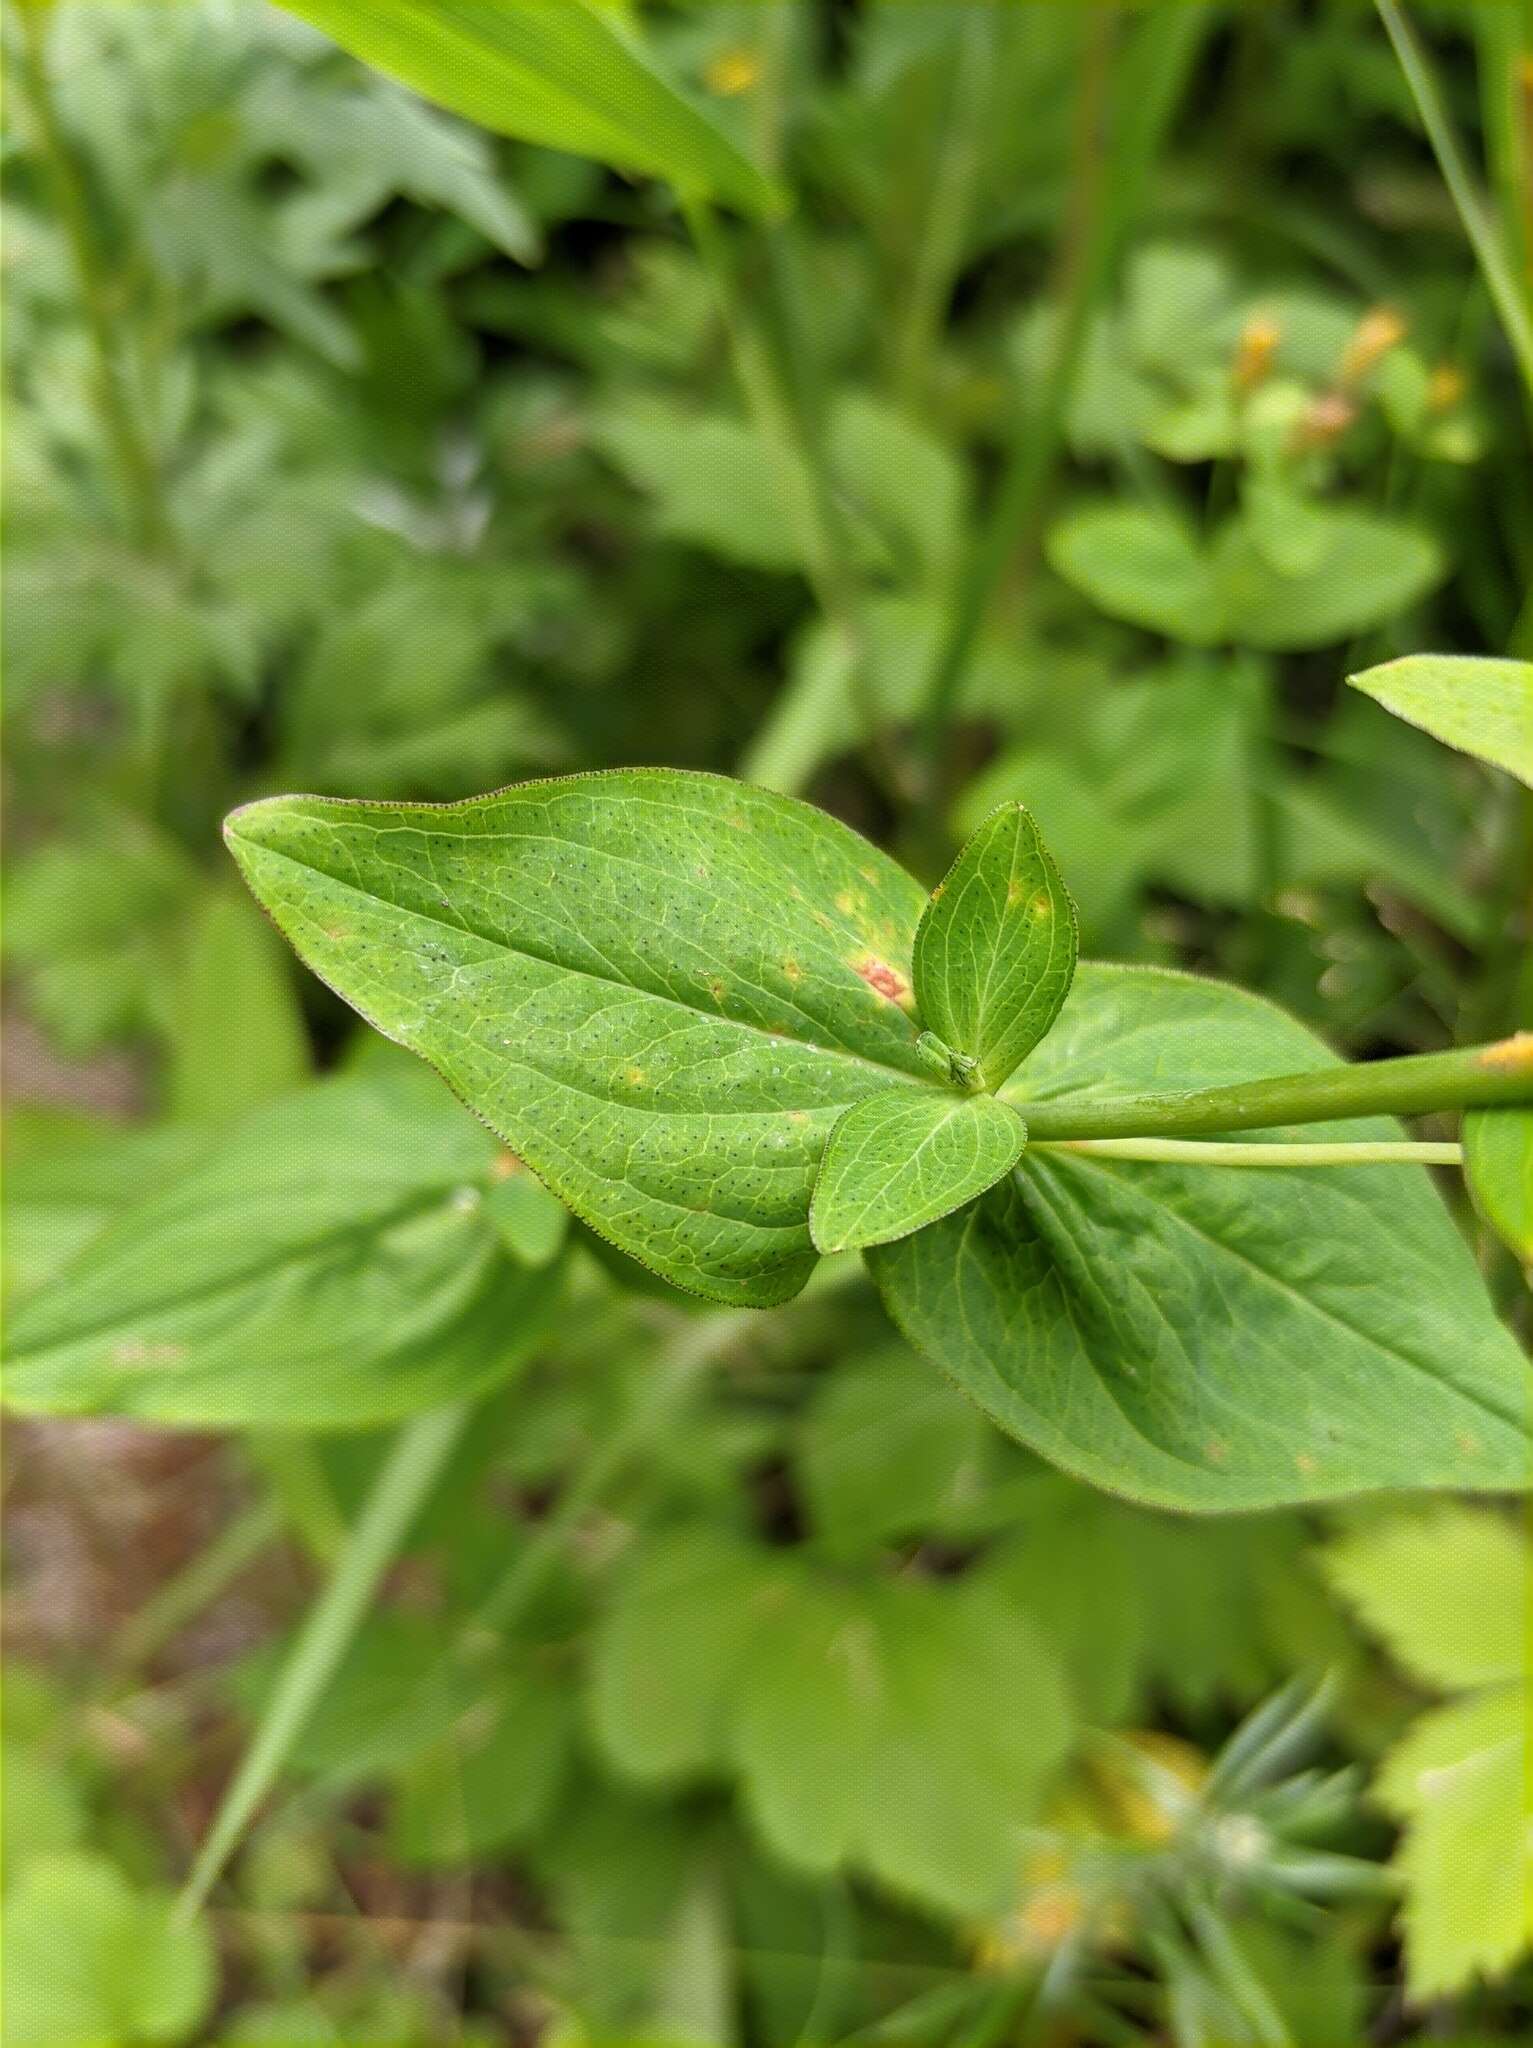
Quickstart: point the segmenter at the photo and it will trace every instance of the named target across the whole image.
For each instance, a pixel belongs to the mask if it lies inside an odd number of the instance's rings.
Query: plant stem
[[[1326,1069],[1193,1091],[1112,1098],[1068,1098],[1040,1102],[1014,1101],[1034,1141],[1098,1138],[1186,1137],[1380,1114],[1412,1115],[1490,1105],[1533,1103],[1533,1033],[1524,1032],[1490,1045]]]
[[[179,1572],[162,1584],[150,1600],[124,1624],[113,1641],[109,1659],[116,1683],[146,1665],[190,1623],[224,1592],[228,1585],[280,1536],[285,1522],[279,1503],[267,1496],[245,1507]]]
[[[58,115],[48,70],[44,10],[23,0],[16,10],[21,22],[20,52],[27,95],[55,188],[56,203],[95,360],[97,404],[135,539],[147,549],[163,552],[170,547],[171,531],[151,450],[141,434],[114,338],[107,265],[93,222],[83,174]]]
[[[1110,280],[1116,251],[1168,124],[1207,23],[1207,10],[1197,5],[1165,6],[1149,12],[1138,33],[1132,79],[1124,71],[1123,114],[1110,150],[1104,142],[1116,9],[1099,1],[1090,8],[1081,76],[1069,199],[1062,227],[1053,297],[1059,311],[1048,366],[1037,401],[1019,426],[986,521],[966,560],[926,691],[923,721],[929,804],[934,801],[947,731],[992,598],[1019,549],[1036,539],[1044,495],[1063,441],[1064,419],[1090,320]]]
[[[896,795],[903,779],[886,746],[880,709],[871,689],[861,590],[824,449],[824,436],[806,414],[781,322],[758,321],[747,303],[714,212],[704,201],[683,198],[681,204],[691,237],[712,283],[748,407],[775,463],[788,516],[801,544],[806,575],[820,607],[843,643],[866,740],[882,779]],[[768,253],[778,314],[782,313],[782,251],[769,240]]]
[[[356,1634],[381,1577],[395,1555],[464,1430],[472,1408],[457,1403],[416,1417],[398,1432],[329,1579],[306,1616],[286,1656],[257,1728],[224,1794],[178,1901],[178,1912],[188,1917],[203,1903],[277,1776]]]
[[[1518,362],[1529,395],[1533,398],[1533,307],[1517,279],[1512,259],[1460,146],[1426,54],[1397,0],[1374,0],[1391,41],[1442,174]]]
[[[965,237],[974,203],[974,189],[983,158],[986,119],[990,106],[996,14],[989,5],[971,5],[964,11],[950,91],[948,132],[939,139],[937,163],[925,219],[896,340],[893,383],[896,402],[913,412],[923,399],[943,314],[963,257]]]
[[[1033,1151],[1076,1153],[1136,1162],[1255,1168],[1346,1166],[1397,1164],[1462,1166],[1464,1152],[1458,1143],[1391,1141],[1344,1143],[1222,1143],[1214,1140],[1163,1138],[1100,1138],[1096,1139],[1045,1140],[1028,1148]]]

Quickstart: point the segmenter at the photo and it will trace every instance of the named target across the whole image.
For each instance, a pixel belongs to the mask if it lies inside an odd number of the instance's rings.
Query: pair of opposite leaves
[[[983,822],[929,902],[904,871],[849,829],[809,806],[709,775],[618,770],[528,784],[456,806],[384,805],[285,797],[250,806],[230,819],[228,840],[254,891],[309,964],[378,1028],[420,1053],[593,1227],[672,1281],[710,1295],[763,1305],[797,1291],[817,1253],[892,1243],[982,1195],[1015,1165],[1027,1141],[1023,1117],[994,1093],[1053,1025],[1072,983],[1078,945],[1074,907],[1027,811],[1008,803]]]

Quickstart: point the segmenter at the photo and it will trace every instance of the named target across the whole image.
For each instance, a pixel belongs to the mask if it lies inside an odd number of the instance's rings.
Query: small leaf
[[[955,1050],[975,1060],[985,1087],[997,1090],[1051,1027],[1069,991],[1077,954],[1077,928],[1074,907],[1030,814],[1017,802],[1003,805],[980,825],[929,902],[916,933],[913,961],[916,1000],[923,1021]]]
[[[1533,1264],[1533,1111],[1511,1108],[1471,1112],[1462,1120],[1466,1178],[1472,1197],[1482,1216],[1524,1263]]]
[[[668,179],[688,194],[717,197],[760,215],[782,211],[780,192],[699,109],[660,76],[606,14],[584,0],[458,0],[446,7],[431,0],[284,0],[284,4],[351,52],[438,103],[496,132]]]
[[[1106,613],[1191,645],[1214,646],[1226,635],[1221,593],[1208,553],[1182,519],[1163,507],[1114,503],[1083,506],[1057,523],[1047,537],[1046,551],[1054,570]]]
[[[1500,1975],[1533,1941],[1533,1775],[1527,1770],[1528,1704],[1524,1687],[1506,1686],[1436,1708],[1421,1716],[1386,1757],[1375,1785],[1379,1798],[1407,1823],[1406,1836],[1392,1863],[1406,1885],[1404,1920],[1408,1987],[1413,1999],[1425,2001],[1462,1989],[1475,1974]]]
[[[1487,1510],[1446,1504],[1430,1512],[1393,1517],[1382,1524],[1364,1525],[1332,1545],[1324,1558],[1327,1576],[1402,1666],[1421,1682],[1446,1690],[1519,1680],[1525,1661],[1524,1622],[1532,1583],[1528,1548],[1507,1518]]]
[[[1305,566],[1286,573],[1266,557],[1246,517],[1231,518],[1214,537],[1212,555],[1220,590],[1226,638],[1239,645],[1277,652],[1325,646],[1390,623],[1425,596],[1444,576],[1448,563],[1436,538],[1422,529],[1359,507],[1315,503],[1305,508]]]
[[[811,1202],[810,1230],[818,1250],[827,1253],[857,1249],[902,1238],[963,1206],[985,1191],[1015,1164],[1026,1142],[1025,1126],[1015,1112],[988,1096],[888,1091],[848,1110],[832,1131]]]
[[[1348,682],[1409,723],[1419,726],[1444,743],[1502,769],[1533,786],[1533,662],[1465,656],[1418,655],[1404,657],[1349,676]]]

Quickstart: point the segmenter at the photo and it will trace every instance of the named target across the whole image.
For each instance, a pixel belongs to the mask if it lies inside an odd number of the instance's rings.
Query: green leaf
[[[562,1249],[568,1234],[570,1212],[519,1163],[509,1156],[502,1177],[493,1181],[486,1193],[486,1210],[513,1256],[524,1265],[535,1269],[549,1265]]]
[[[1026,1142],[1025,1126],[1015,1112],[988,1096],[913,1093],[892,1089],[847,1111],[831,1132],[810,1208],[810,1230],[816,1247],[825,1254],[885,1243],[910,1234],[968,1204],[1014,1166]]]
[[[949,1912],[996,1908],[1013,1885],[1024,1829],[1067,1744],[1070,1720],[1057,1665],[1022,1613],[987,1585],[844,1580],[707,1530],[689,1530],[652,1542],[622,1589],[598,1637],[594,1679],[597,1736],[622,1768],[648,1780],[734,1771],[747,1808],[770,1847],[791,1864],[821,1873],[849,1863]]]
[[[541,1827],[564,1790],[574,1734],[572,1693],[561,1673],[530,1666],[497,1674],[492,1696],[477,1703],[455,1736],[418,1760],[404,1776],[390,1834],[395,1852],[409,1865],[459,1867],[525,1841]]]
[[[1161,506],[1110,504],[1084,506],[1058,522],[1048,535],[1047,554],[1056,571],[1106,612],[1190,645],[1209,646],[1225,642],[1254,649],[1285,651],[1325,646],[1387,623],[1418,601],[1442,579],[1447,563],[1435,538],[1417,528],[1358,507],[1310,503],[1305,506],[1303,563],[1277,567],[1262,546],[1260,531],[1245,514],[1231,518],[1205,543],[1172,511]]]
[[[1212,646],[1225,637],[1225,618],[1220,590],[1209,558],[1196,536],[1176,513],[1158,506],[1111,503],[1081,507],[1055,524],[1047,536],[1046,553],[1056,572],[1092,600],[1102,611],[1193,646]]]
[[[1221,593],[1226,637],[1237,644],[1263,650],[1286,651],[1325,646],[1386,625],[1413,606],[1442,580],[1448,566],[1441,546],[1429,532],[1362,508],[1316,504],[1307,507],[1305,522],[1306,567],[1285,573],[1270,562],[1245,518],[1231,519],[1214,538],[1212,553]]]
[[[970,1211],[866,1256],[895,1323],[1012,1434],[1090,1482],[1158,1505],[1211,1511],[1263,1507],[1392,1487],[1521,1488],[1531,1476],[1528,1368],[1511,1336],[1496,1322],[1473,1261],[1424,1172],[1413,1169],[1288,1170],[1270,1175],[1089,1159],[1029,1148],[1010,1177]],[[1084,965],[1055,1028],[1005,1095],[1027,1116],[1028,1101],[1301,1071],[1330,1057],[1309,1032],[1257,996],[1171,972]],[[1396,1127],[1379,1119],[1321,1127],[1339,1138],[1389,1137]]]
[[[912,961],[916,999],[923,1021],[955,1051],[975,1060],[984,1087],[997,1090],[1050,1029],[1069,991],[1078,949],[1074,907],[1030,814],[1020,803],[1004,804],[979,826],[933,895],[917,929]]]
[[[8,1889],[4,1922],[5,2039],[17,2048],[113,2048],[123,2040],[173,2044],[196,2034],[212,2006],[216,1982],[214,1946],[203,1922],[174,1919],[171,1900],[160,1892],[136,1891],[114,1865],[101,1856],[72,1850],[34,1860]]]
[[[1527,1769],[1528,1699],[1524,1686],[1507,1686],[1432,1710],[1420,1717],[1383,1763],[1374,1787],[1379,1797],[1408,1824],[1405,1839],[1393,1862],[1407,1889],[1404,1910],[1408,1987],[1413,2000],[1427,2000],[1461,1989],[1477,1974],[1501,1975],[1533,1941],[1533,1777]]]
[[[325,1082],[260,1111],[214,1143],[183,1173],[127,1211],[10,1319],[6,1395],[12,1406],[35,1413],[109,1412],[197,1426],[353,1427],[382,1421],[492,1385],[515,1369],[539,1337],[556,1295],[553,1271],[533,1272],[509,1258],[482,1208],[501,1156],[496,1143],[423,1074],[410,1069]]]
[[[1328,1577],[1402,1666],[1424,1683],[1447,1691],[1521,1679],[1526,1661],[1525,1622],[1532,1583],[1528,1550],[1518,1531],[1505,1517],[1482,1509],[1446,1503],[1427,1513],[1393,1517],[1381,1524],[1365,1524],[1330,1546],[1324,1558]]]
[[[591,437],[597,448],[639,488],[655,500],[655,522],[661,533],[731,560],[767,570],[788,571],[798,566],[800,549],[771,452],[749,422],[719,414],[689,414],[659,398],[641,403],[627,397],[621,407],[592,421]]]
[[[782,211],[781,193],[702,112],[657,73],[609,15],[584,0],[284,0],[290,11],[307,19],[353,53],[440,104],[493,131],[668,179],[684,193],[720,198],[759,215]]]
[[[1349,676],[1346,680],[1398,716],[1447,744],[1504,770],[1533,786],[1533,662],[1465,656],[1420,655],[1404,657]]]
[[[795,1472],[817,1539],[837,1555],[856,1557],[887,1541],[964,1527],[965,1510],[984,1496],[996,1454],[1009,1448],[975,1407],[902,1345],[893,1344],[866,1358],[841,1358],[821,1380],[798,1428]]]
[[[1463,1119],[1466,1182],[1479,1212],[1524,1263],[1533,1264],[1533,1112],[1514,1108],[1472,1112]]]
[[[169,1023],[171,1050],[168,1105],[172,1116],[188,1120],[229,1121],[303,1083],[310,1071],[310,1051],[288,964],[279,941],[248,899],[211,889],[191,913]]]
[[[627,770],[532,783],[456,806],[379,805],[281,797],[236,812],[226,832],[249,884],[309,965],[387,1035],[432,1061],[454,1089],[586,1224],[673,1284],[716,1300],[764,1307],[796,1294],[816,1262],[807,1213],[822,1150],[842,1111],[894,1084],[935,1089],[910,1016],[909,960],[924,894],[910,876],[847,828],[805,805],[706,775]]]

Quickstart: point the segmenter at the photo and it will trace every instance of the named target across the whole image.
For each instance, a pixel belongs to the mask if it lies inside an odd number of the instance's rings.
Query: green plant
[[[1522,1557],[1508,1505],[1399,1496],[1526,1486],[1533,1203],[1528,874],[1528,28],[1516,6],[945,5],[908,0],[294,0],[293,6],[6,4],[7,993],[6,1908],[10,2032],[174,2040],[1133,2048],[1521,2039],[1533,2002],[1517,1857]]]

